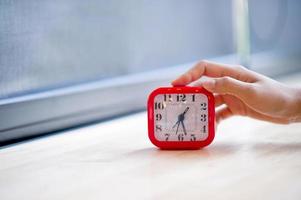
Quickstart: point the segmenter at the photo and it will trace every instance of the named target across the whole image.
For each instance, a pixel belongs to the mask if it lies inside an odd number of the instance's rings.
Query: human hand
[[[257,119],[275,123],[286,124],[293,122],[301,121],[301,89],[293,88],[287,86],[267,77],[247,69],[241,66],[234,66],[215,63],[207,61],[201,61],[188,71],[173,81],[172,85],[176,86],[185,85],[201,86],[213,93],[215,97],[216,115],[216,122],[218,123],[222,120],[234,115],[246,116]],[[203,76],[210,77],[208,80],[202,81],[198,80]]]

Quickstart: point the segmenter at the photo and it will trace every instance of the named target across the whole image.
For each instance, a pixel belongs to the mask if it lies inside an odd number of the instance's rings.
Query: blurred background
[[[193,62],[203,59],[210,59],[230,63],[239,63],[261,73],[275,77],[284,74],[294,73],[301,70],[301,2],[297,0],[236,0],[230,1],[206,0],[189,0],[185,1],[175,0],[128,0],[124,1],[112,0],[89,0],[85,1],[75,0],[46,0],[42,1],[32,0],[23,1],[13,0],[0,0],[0,142],[44,133],[145,109],[145,102],[148,92],[153,88],[161,85],[188,68]],[[121,97],[128,93],[133,94],[131,98]],[[116,108],[116,104],[123,104],[123,108]]]

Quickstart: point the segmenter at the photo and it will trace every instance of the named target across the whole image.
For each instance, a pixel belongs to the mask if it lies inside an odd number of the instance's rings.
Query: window
[[[196,0],[182,1],[178,0],[152,1],[148,0],[110,1],[99,0],[77,1],[43,1],[29,0],[25,1],[0,1],[0,144],[5,144],[16,140],[108,118],[145,109],[145,101],[150,90],[155,87],[168,84],[168,81],[188,68],[192,62],[205,58],[210,58],[235,54],[232,17],[233,13],[232,4],[226,1],[200,1]],[[300,3],[290,1],[286,4],[277,3],[274,9],[278,9],[277,5],[286,5],[288,10],[286,22],[279,40],[281,44],[278,48],[287,47],[286,38],[290,38],[294,29],[294,38],[300,38],[300,28],[296,24],[300,18],[299,9]],[[261,21],[257,16],[262,6],[250,1],[250,17],[255,28],[251,30],[251,36],[256,27],[262,25]],[[298,42],[294,39],[294,44],[299,47]],[[263,49],[258,48],[255,53]],[[255,39],[251,37],[251,42]]]

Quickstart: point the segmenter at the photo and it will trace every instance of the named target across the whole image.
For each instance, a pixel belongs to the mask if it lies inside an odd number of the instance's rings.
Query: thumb
[[[230,77],[223,77],[219,78],[216,78],[207,80],[202,83],[202,86],[209,91],[213,93],[222,94],[227,94],[235,96],[243,100],[247,100],[247,99],[252,97],[253,93],[253,91],[251,83],[248,83],[237,80]]]

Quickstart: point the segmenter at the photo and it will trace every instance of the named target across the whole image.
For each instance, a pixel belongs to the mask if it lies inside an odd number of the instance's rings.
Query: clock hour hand
[[[178,116],[178,122],[184,121],[186,112],[190,109],[189,108],[188,106],[184,111],[184,112],[179,115]]]
[[[185,115],[186,113],[189,109],[189,107],[187,107],[182,114]]]

